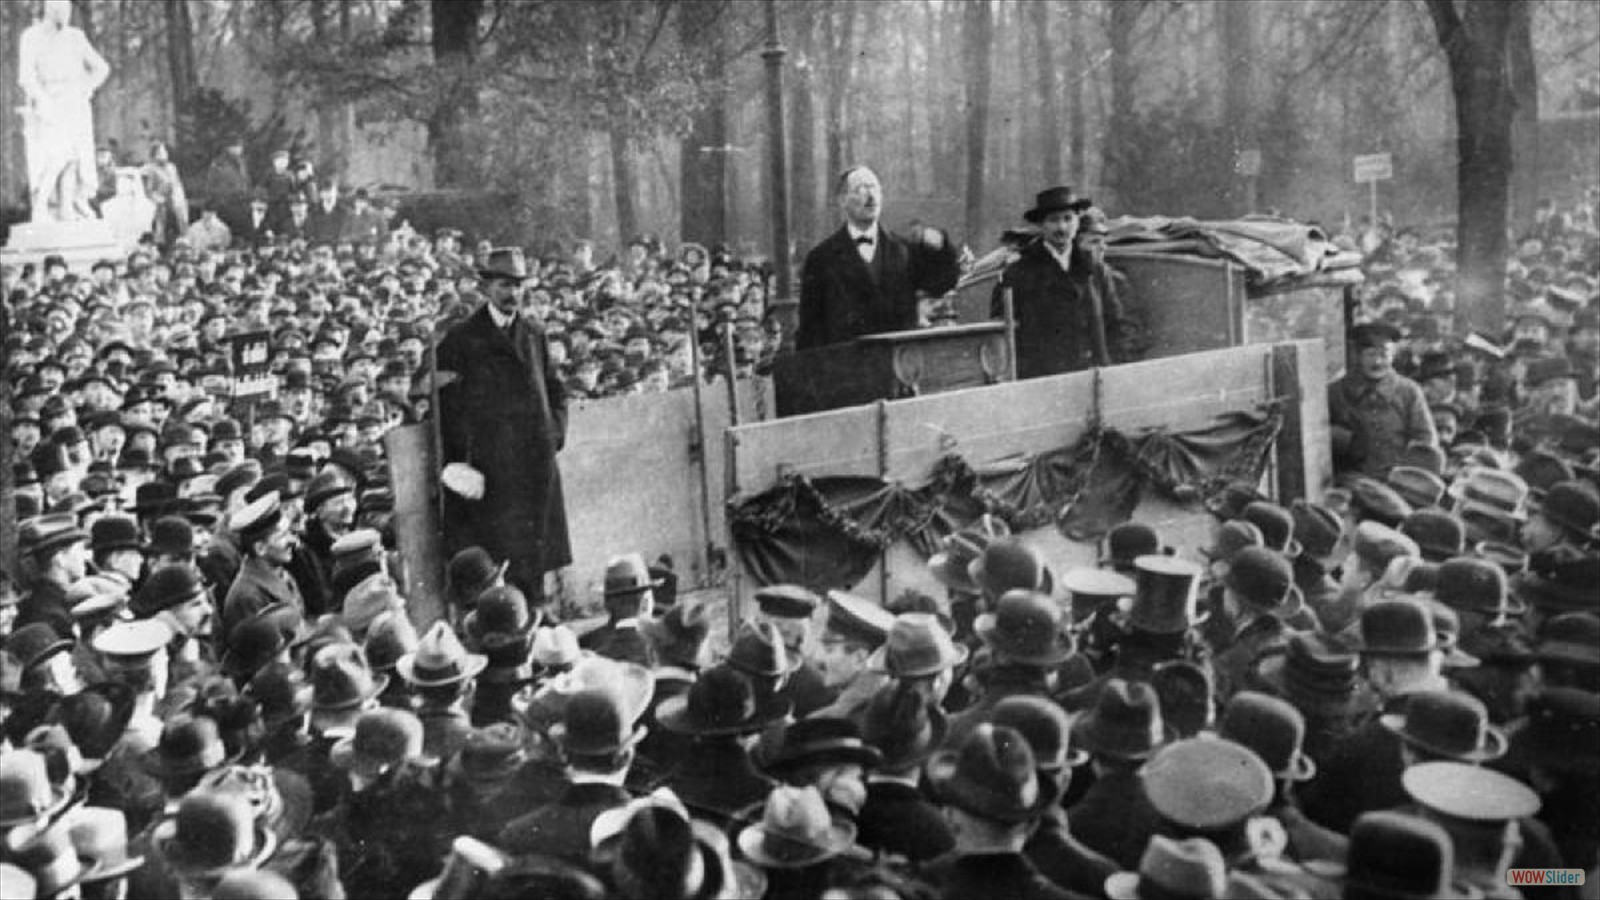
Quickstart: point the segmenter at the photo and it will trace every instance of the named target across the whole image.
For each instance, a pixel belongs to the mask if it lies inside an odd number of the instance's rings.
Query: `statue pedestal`
[[[30,262],[39,264],[49,255],[61,255],[72,272],[86,273],[92,264],[101,259],[120,260],[126,252],[115,236],[110,223],[98,218],[72,221],[51,221],[16,223],[11,226],[8,242],[0,251],[0,266],[20,266]]]

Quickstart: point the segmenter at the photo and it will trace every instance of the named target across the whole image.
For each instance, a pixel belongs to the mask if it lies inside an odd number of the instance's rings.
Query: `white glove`
[[[466,463],[455,462],[446,465],[441,474],[441,481],[444,486],[461,497],[470,500],[477,500],[482,498],[485,486],[485,479],[483,474]]]

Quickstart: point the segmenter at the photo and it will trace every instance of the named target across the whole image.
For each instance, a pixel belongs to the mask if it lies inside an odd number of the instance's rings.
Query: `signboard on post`
[[[273,393],[276,381],[269,370],[271,356],[269,331],[259,331],[229,336],[230,357],[234,376],[234,398],[239,399],[255,398]]]
[[[1353,165],[1354,182],[1369,184],[1369,210],[1370,222],[1375,226],[1378,221],[1378,198],[1377,185],[1379,181],[1391,180],[1393,176],[1392,156],[1388,153],[1380,153],[1354,156]]]

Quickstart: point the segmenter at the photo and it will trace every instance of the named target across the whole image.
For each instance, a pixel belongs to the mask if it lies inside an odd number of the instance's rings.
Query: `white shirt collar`
[[[497,327],[503,329],[507,328],[515,319],[515,314],[508,314],[501,311],[493,303],[489,303],[486,307],[492,320]]]
[[[1071,248],[1069,247],[1064,251],[1059,251],[1054,245],[1047,241],[1043,241],[1042,244],[1047,251],[1057,262],[1064,271],[1070,271],[1071,257]]]

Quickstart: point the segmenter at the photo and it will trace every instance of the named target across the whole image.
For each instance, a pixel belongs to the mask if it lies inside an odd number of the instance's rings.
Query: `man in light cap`
[[[817,715],[852,719],[858,723],[875,693],[889,681],[887,674],[869,671],[869,659],[885,644],[896,617],[874,602],[839,591],[829,591],[827,595],[828,618],[819,646],[815,663],[827,688],[835,697],[829,704],[816,711]]]
[[[814,661],[811,644],[812,620],[821,600],[814,592],[797,585],[773,585],[756,590],[755,598],[759,612],[757,622],[770,622],[782,637],[790,658],[805,660],[790,676],[783,693],[794,702],[794,716],[802,718],[833,702],[837,697],[840,686],[830,683],[819,658]]]
[[[269,607],[281,603],[290,606],[303,618],[305,614],[305,606],[298,588],[286,570],[297,542],[288,517],[284,515],[279,495],[276,491],[270,491],[243,508],[230,519],[229,527],[237,536],[245,555],[239,571],[228,591],[223,605],[220,638],[225,643],[235,627]]]

